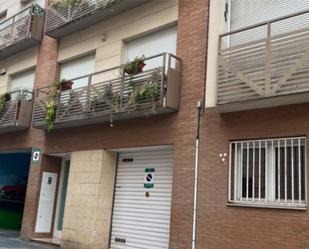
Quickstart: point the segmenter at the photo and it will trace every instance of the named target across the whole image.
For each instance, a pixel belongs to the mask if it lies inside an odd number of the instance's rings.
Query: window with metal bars
[[[306,207],[307,202],[306,191],[306,137],[295,137],[293,138],[267,139],[260,140],[240,141],[230,142],[229,169],[229,202],[233,203],[265,206],[300,207]]]

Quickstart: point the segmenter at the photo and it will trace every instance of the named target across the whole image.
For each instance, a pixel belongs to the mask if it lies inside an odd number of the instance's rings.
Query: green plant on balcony
[[[62,89],[62,85],[68,81],[64,79],[54,82],[50,87],[49,92],[46,102],[45,100],[46,116],[46,118],[45,119],[47,123],[47,127],[49,133],[50,132],[53,130],[56,117],[58,99],[60,95],[60,93]]]
[[[11,95],[9,93],[5,93],[7,94],[2,94],[4,95],[0,96],[0,112],[4,109],[7,102],[11,100]]]
[[[116,112],[120,111],[119,110],[120,104],[120,95],[119,93],[115,93],[113,90],[112,84],[109,84],[105,86],[105,87],[102,94],[93,96],[93,97],[90,102],[90,109],[91,111],[95,111],[101,109],[106,105],[110,105],[111,106],[113,111]]]
[[[45,11],[41,6],[37,4],[33,4],[32,7],[32,14],[36,16],[44,16],[45,12]]]
[[[61,11],[65,10],[69,8],[70,9],[80,8],[81,9],[85,9],[89,7],[89,0],[50,0],[49,2],[49,6],[51,6],[55,9],[59,11]]]
[[[52,84],[52,87],[59,91],[69,90],[72,89],[73,82],[69,80],[63,79],[56,81]]]
[[[156,79],[158,75],[159,71],[154,71],[151,77],[147,81],[146,83],[140,86],[134,87],[134,89],[131,94],[129,103],[133,108],[133,110],[136,110],[139,104],[142,104],[146,102],[150,101],[152,107],[150,112],[155,113],[156,105],[156,101],[160,94],[160,89],[159,84],[158,84]]]
[[[125,64],[121,66],[122,72],[124,74],[128,74],[126,75],[132,76],[143,71],[143,69],[145,66],[146,65],[144,61],[145,61],[145,57],[143,56],[141,57],[137,57],[132,61]]]

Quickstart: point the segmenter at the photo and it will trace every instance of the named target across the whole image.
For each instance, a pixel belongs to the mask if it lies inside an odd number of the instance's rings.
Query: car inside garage
[[[22,151],[6,152],[0,152],[0,229],[5,229],[20,230],[22,222],[25,199],[29,172],[31,156],[31,150],[20,150]]]

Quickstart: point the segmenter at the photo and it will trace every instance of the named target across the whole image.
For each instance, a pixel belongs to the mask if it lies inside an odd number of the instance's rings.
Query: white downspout
[[[196,247],[196,236],[197,216],[197,206],[198,186],[198,179],[199,173],[198,175],[199,167],[199,144],[200,122],[201,108],[202,106],[201,101],[198,101],[197,103],[198,115],[198,122],[196,139],[195,152],[195,160],[194,187],[194,198],[193,203],[194,201],[193,210],[192,237],[192,249],[195,249]]]

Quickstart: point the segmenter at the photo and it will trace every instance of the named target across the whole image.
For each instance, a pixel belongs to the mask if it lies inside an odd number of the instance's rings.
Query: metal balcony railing
[[[146,65],[143,71],[133,75],[122,74],[122,67],[116,67],[67,81],[73,83],[73,89],[69,90],[61,91],[56,101],[57,105],[57,109],[54,124],[54,128],[70,127],[109,121],[123,119],[147,116],[157,114],[174,112],[178,110],[179,105],[181,62],[179,58],[171,54],[165,53],[146,58],[144,61]],[[46,116],[47,118],[46,102],[49,98],[50,90],[48,86],[37,90],[33,114],[33,127],[41,129],[47,129]],[[155,94],[150,96],[146,94],[137,96],[136,93],[142,93],[149,85],[154,86]],[[77,87],[80,85],[85,85],[87,86]]]
[[[33,105],[33,95],[32,91],[26,90],[15,90],[0,96],[0,133],[4,133],[8,132],[28,129],[30,127]]]
[[[0,59],[7,57],[22,51],[40,42],[42,37],[43,32],[44,18],[44,9],[37,5],[32,5],[15,15],[7,19],[0,23]]]
[[[308,10],[268,21],[223,34],[219,35],[218,71],[217,69],[217,106],[221,112],[226,112],[260,108],[298,103],[308,102],[309,98],[309,83],[308,79],[309,73],[309,10]]]
[[[98,22],[140,5],[150,0],[139,0],[135,1],[127,0],[70,0],[72,1],[64,0],[51,0],[48,7],[47,12],[46,18],[45,29],[46,34],[50,36],[55,38],[59,38],[69,34],[73,32],[81,30]]]

